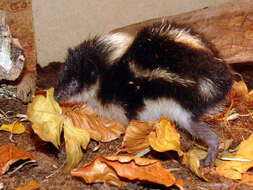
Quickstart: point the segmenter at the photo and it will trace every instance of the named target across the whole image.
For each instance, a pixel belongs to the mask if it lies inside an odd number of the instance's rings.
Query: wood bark
[[[36,85],[36,58],[34,38],[34,33],[32,21],[32,15],[31,0],[0,0],[0,10],[4,10],[6,14],[6,22],[10,29],[12,36],[19,39],[24,51],[25,57],[25,63],[23,71],[17,80],[12,83],[15,87],[18,95],[22,100],[26,102],[31,100],[32,96],[34,93]]]
[[[3,11],[0,11],[0,80],[15,80],[18,78],[22,71],[24,66],[25,58],[24,53],[19,43],[19,41],[11,36],[9,28],[6,24],[5,21],[5,15]]]
[[[112,31],[113,33],[118,32],[125,32],[131,35],[135,35],[140,28],[158,21],[165,21],[174,22],[188,26],[189,26],[195,31],[204,35],[207,40],[212,43],[219,53],[221,58],[223,58],[226,62],[230,64],[237,63],[243,63],[247,62],[251,64],[253,63],[253,0],[236,0],[218,6],[210,7],[178,15],[172,16],[168,16],[145,21],[140,23],[135,24],[126,26]]]

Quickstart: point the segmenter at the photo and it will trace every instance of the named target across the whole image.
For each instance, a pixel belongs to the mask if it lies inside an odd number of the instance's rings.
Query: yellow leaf
[[[67,159],[67,164],[65,168],[65,172],[68,172],[81,161],[83,154],[81,148],[86,149],[87,146],[90,140],[90,136],[89,133],[82,129],[74,127],[68,120],[65,120],[64,123],[64,134],[65,144]]]
[[[54,99],[53,94],[54,94],[54,90],[55,89],[51,88],[47,91],[47,95],[45,98],[43,95],[39,95],[34,98],[32,102],[28,105],[27,115],[28,119],[32,122],[32,127],[35,133],[39,135],[42,140],[47,141],[52,143],[58,148],[60,144],[60,137],[62,129],[63,119],[61,115],[62,111],[59,105]]]
[[[200,160],[206,157],[206,152],[202,150],[198,149],[193,149],[186,153],[184,153],[183,157],[182,164],[186,165],[191,171],[201,178],[207,181],[208,181],[206,177],[204,176],[204,172],[200,167]]]
[[[237,151],[232,158],[237,160],[233,161],[223,161],[223,164],[217,167],[216,170],[219,175],[227,177],[233,179],[240,179],[242,178],[242,174],[246,173],[249,169],[253,167],[253,145],[252,147],[253,141],[253,134],[246,140],[241,142],[237,149]],[[224,157],[226,156],[221,156]]]
[[[4,124],[0,127],[0,131],[1,130],[7,131],[13,134],[21,134],[25,132],[25,127],[22,123],[16,122],[15,122],[11,124]]]
[[[218,175],[223,176],[228,178],[233,179],[235,180],[240,179],[242,178],[242,174],[236,170],[235,169],[234,170],[231,162],[231,164],[227,164],[225,163],[221,165],[217,167],[216,166],[216,171]],[[238,162],[233,162],[233,163],[237,164],[241,164]]]
[[[176,131],[175,126],[174,124],[173,124],[168,120],[161,119],[156,128],[156,130],[151,132],[149,136],[149,141],[152,148],[157,151],[162,152],[168,151],[171,150],[177,151],[179,155],[182,155],[183,153],[180,147],[180,136],[178,132]]]
[[[47,92],[47,96],[39,95],[34,98],[32,102],[28,106],[27,117],[32,123],[32,127],[35,132],[39,135],[42,140],[50,142],[54,144],[58,148],[60,144],[60,137],[63,128],[64,130],[64,137],[66,149],[67,160],[67,164],[65,170],[67,172],[79,163],[82,157],[82,150],[81,148],[85,149],[89,142],[90,138],[89,133],[85,130],[72,125],[71,121],[67,117],[62,114],[62,109],[59,105],[54,99],[54,90],[55,89],[51,88],[45,92]]]
[[[236,168],[238,169],[237,170],[242,173],[246,173],[249,168],[253,167],[253,147],[252,148],[253,140],[253,134],[246,140],[242,141],[238,147],[238,149],[234,157],[234,158],[239,159],[245,159],[252,160],[251,162],[241,162],[241,166]]]

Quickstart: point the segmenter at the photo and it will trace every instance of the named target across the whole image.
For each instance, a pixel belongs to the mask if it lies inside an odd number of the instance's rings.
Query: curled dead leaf
[[[150,146],[155,150],[161,152],[169,151],[170,150],[177,151],[179,155],[180,155],[184,154],[180,148],[180,137],[179,133],[175,130],[175,125],[171,123],[167,117],[161,117],[160,120],[156,120],[144,122],[136,121],[131,121],[128,127],[127,127],[125,135],[122,144],[122,149],[125,150],[129,153],[136,154],[143,151],[148,147]]]
[[[51,87],[47,92],[46,97],[42,95],[35,96],[33,100],[28,106],[27,115],[28,119],[32,122],[32,127],[35,132],[42,140],[47,141],[53,143],[55,147],[59,148],[62,129],[64,129],[64,137],[66,149],[67,158],[67,162],[65,170],[66,172],[77,165],[82,157],[82,153],[81,148],[85,149],[88,144],[90,140],[89,134],[83,129],[78,128],[72,125],[68,118],[67,118],[62,114],[62,110],[58,103],[54,99],[53,95],[55,90]]]
[[[0,130],[8,131],[9,132],[13,134],[21,134],[25,132],[25,127],[22,123],[16,122],[9,124],[5,124],[1,125]]]
[[[154,129],[154,125],[152,124],[156,121],[143,122],[134,120],[132,120],[126,130],[125,135],[123,139],[122,145],[122,149],[132,154],[136,154],[144,150],[148,147],[150,146],[149,139],[149,135]]]
[[[223,138],[220,140],[219,147],[218,149],[221,150],[228,150],[232,144],[233,143],[233,139],[229,139]]]
[[[34,160],[34,158],[30,153],[16,147],[11,145],[2,145],[4,146],[0,146],[0,175],[2,175],[9,170],[10,165],[11,165],[16,162],[20,160]]]
[[[149,135],[149,141],[152,148],[157,151],[162,152],[168,151],[170,150],[177,151],[179,155],[179,156],[183,154],[183,152],[180,147],[180,134],[176,131],[175,126],[175,124],[173,124],[167,119],[160,119],[160,120],[157,124],[156,122],[155,131],[152,131]]]
[[[232,179],[236,180],[237,179],[242,179],[242,174],[238,171],[234,169],[233,168],[232,164],[223,164],[221,165],[217,167],[216,166],[216,171],[218,175],[226,177]],[[238,166],[239,165],[241,164],[237,162]]]
[[[102,142],[109,142],[116,139],[120,137],[123,132],[125,131],[125,127],[120,123],[115,121],[106,119],[102,119],[98,114],[93,111],[86,105],[82,105],[82,106],[67,107],[63,107],[64,113],[64,115],[72,121],[73,125],[80,128],[85,130],[89,133],[91,138],[97,141]]]
[[[216,166],[216,171],[219,175],[227,177],[233,179],[241,179],[243,174],[247,172],[249,169],[253,167],[253,146],[252,148],[253,140],[253,133],[248,139],[241,142],[232,158],[234,160],[232,161],[222,161],[222,165],[221,163],[217,168]],[[222,154],[221,157],[223,157]]]
[[[64,134],[65,144],[67,159],[67,164],[65,168],[65,172],[70,172],[70,170],[78,164],[81,160],[83,155],[82,150],[81,148],[86,149],[87,146],[90,140],[90,137],[88,132],[79,128],[74,127],[69,121],[65,120],[64,123]]]
[[[205,172],[204,172],[202,168],[200,168],[200,160],[206,157],[206,152],[202,150],[198,149],[193,149],[189,151],[188,152],[183,154],[182,164],[183,164],[187,167],[194,173],[199,177],[205,180],[205,181],[209,181],[208,180],[204,175]]]
[[[231,92],[231,97],[236,100],[238,100],[238,99],[247,103],[253,103],[253,90],[249,91],[247,86],[245,82],[244,81],[240,81],[238,82],[234,81]]]
[[[114,169],[107,165],[108,164],[103,161],[105,160],[102,156],[98,155],[97,155],[95,159],[90,163],[82,167],[74,169],[71,171],[71,175],[73,176],[82,177],[85,182],[88,183],[99,183],[103,182],[118,186],[122,186],[126,185],[127,182],[123,180],[121,180],[119,176],[117,174]]]
[[[53,143],[55,147],[59,148],[60,142],[60,137],[62,130],[63,121],[63,117],[61,115],[62,111],[59,105],[54,99],[53,94],[54,94],[54,90],[55,89],[51,88],[47,91],[47,96],[45,97],[42,95],[35,96],[32,101],[28,106],[27,113],[27,117],[32,123],[32,128],[34,131],[42,140]]]
[[[103,157],[99,155],[92,162],[82,167],[72,170],[71,174],[74,176],[82,177],[86,183],[93,183],[104,182],[120,186],[124,185],[131,180],[143,182],[150,182],[154,183],[161,184],[167,187],[176,184],[175,178],[167,169],[163,168],[159,160],[152,160],[143,158],[139,158],[126,156],[113,156]]]

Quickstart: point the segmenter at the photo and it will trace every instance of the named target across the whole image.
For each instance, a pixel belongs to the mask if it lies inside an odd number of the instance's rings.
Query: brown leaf
[[[29,182],[25,185],[21,185],[15,190],[33,190],[41,188],[40,187],[40,185],[35,181],[31,181]]]
[[[171,150],[177,151],[179,155],[182,155],[183,153],[180,148],[180,136],[177,132],[175,128],[175,125],[171,123],[169,119],[166,117],[161,117],[160,120],[153,120],[145,122],[135,121],[131,121],[128,127],[127,127],[125,135],[122,144],[122,149],[128,152],[129,153],[136,154],[143,151],[144,150],[150,146],[155,150],[161,152],[163,152]]]
[[[113,156],[103,157],[99,155],[92,162],[82,167],[72,170],[71,174],[74,176],[82,177],[86,183],[91,183],[104,182],[120,186],[125,184],[130,180],[156,183],[161,184],[168,187],[172,185],[177,184],[175,178],[167,169],[163,168],[161,162],[158,160],[152,160],[143,158],[139,158],[126,156]]]
[[[86,183],[96,183],[105,182],[114,185],[118,186],[122,186],[126,185],[126,181],[121,180],[119,176],[117,174],[114,169],[107,165],[104,158],[102,156],[98,155],[97,155],[95,159],[90,163],[82,167],[74,169],[71,171],[71,175],[73,176],[82,177]]]
[[[91,138],[97,141],[104,142],[109,142],[116,139],[120,137],[123,132],[125,131],[125,127],[121,124],[115,121],[104,119],[102,120],[97,113],[94,112],[89,108],[85,105],[81,105],[83,106],[67,107],[63,107],[64,115],[69,118],[72,122],[74,126],[84,129],[89,133]]]
[[[253,103],[253,90],[249,91],[247,86],[245,82],[244,81],[240,81],[238,82],[234,81],[231,92],[231,97],[234,99],[241,99],[239,100],[243,101],[247,103]]]
[[[20,160],[26,160],[31,159],[29,160],[34,160],[33,156],[30,153],[16,147],[11,145],[2,145],[4,146],[0,146],[0,175],[2,175],[6,172],[7,172],[10,166],[11,165],[16,162]]]
[[[130,122],[130,123],[126,130],[125,135],[123,139],[122,145],[122,149],[132,154],[136,154],[144,150],[148,147],[150,146],[149,139],[149,135],[154,129],[154,122],[156,121],[143,122],[134,120]]]

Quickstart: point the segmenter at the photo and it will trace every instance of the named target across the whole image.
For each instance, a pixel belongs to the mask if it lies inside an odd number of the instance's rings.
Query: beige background
[[[48,63],[56,61],[63,61],[65,57],[68,47],[72,47],[78,44],[88,37],[107,32],[118,27],[157,17],[172,15],[197,9],[212,5],[214,5],[230,1],[228,0],[32,0],[33,18],[35,34],[35,39],[38,63],[42,66],[46,66]]]

